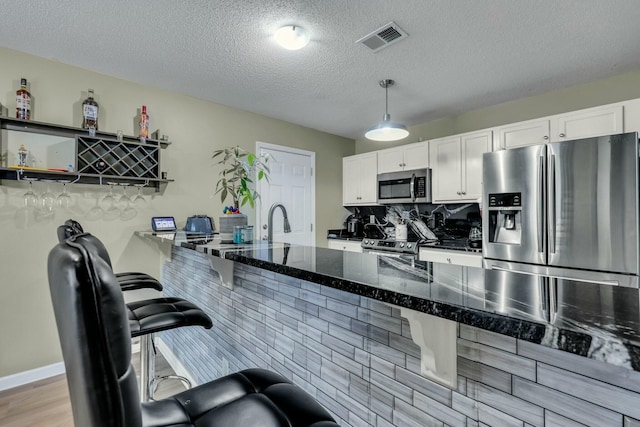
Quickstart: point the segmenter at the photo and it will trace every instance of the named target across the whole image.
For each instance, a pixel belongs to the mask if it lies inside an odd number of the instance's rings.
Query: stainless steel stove
[[[419,241],[413,241],[403,242],[392,240],[372,239],[366,238],[362,241],[361,245],[363,252],[388,256],[411,256],[417,259],[419,251]]]

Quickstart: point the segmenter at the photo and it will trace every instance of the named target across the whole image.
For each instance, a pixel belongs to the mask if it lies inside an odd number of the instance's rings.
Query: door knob
[[[269,225],[265,224],[261,227],[265,230],[269,227],[267,226]]]
[[[565,134],[564,133],[560,133],[559,136],[560,137],[565,137]]]
[[[544,140],[548,140],[549,138],[546,134],[543,138]]]

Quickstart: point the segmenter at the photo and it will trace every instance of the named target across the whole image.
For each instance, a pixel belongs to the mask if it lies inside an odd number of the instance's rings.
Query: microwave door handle
[[[412,202],[415,202],[416,199],[415,194],[415,183],[416,177],[415,173],[413,173],[411,178],[410,185],[410,194]]]

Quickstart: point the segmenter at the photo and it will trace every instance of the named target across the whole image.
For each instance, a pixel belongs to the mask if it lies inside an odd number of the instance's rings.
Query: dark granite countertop
[[[417,261],[321,248],[258,241],[250,244],[221,244],[216,240],[179,236],[173,243],[189,249],[382,301],[564,351],[640,371],[640,297],[638,289],[581,282],[569,282],[552,289],[532,276],[518,273]]]

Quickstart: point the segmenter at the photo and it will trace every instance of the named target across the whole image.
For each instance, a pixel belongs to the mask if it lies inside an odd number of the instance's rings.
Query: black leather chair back
[[[142,427],[140,401],[135,373],[131,361],[131,342],[128,320],[120,287],[110,267],[91,243],[94,237],[89,234],[82,234],[70,238],[56,245],[48,255],[48,274],[50,289],[69,387],[75,425],[85,427]]]
[[[57,233],[59,242],[63,242],[69,238],[75,236],[82,236],[81,238],[86,244],[91,245],[93,250],[97,254],[112,268],[112,264],[107,250],[103,243],[96,237],[88,233],[84,233],[80,224],[73,220],[67,220],[65,223],[57,228]]]
[[[57,232],[59,241],[61,242],[72,236],[84,233],[83,228],[80,223],[72,219],[69,219],[65,221],[64,225],[58,227]]]

